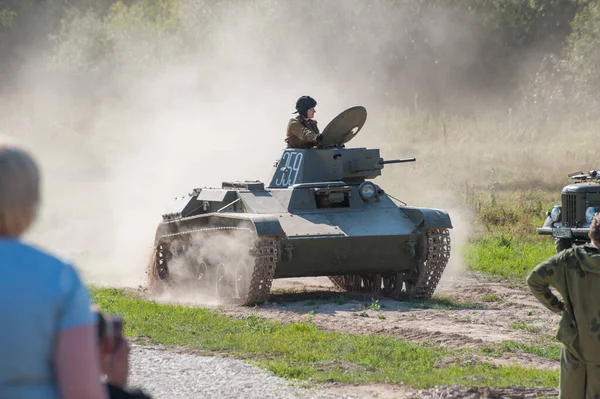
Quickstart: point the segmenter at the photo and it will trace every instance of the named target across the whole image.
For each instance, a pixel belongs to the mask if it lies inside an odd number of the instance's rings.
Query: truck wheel
[[[555,238],[555,243],[556,253],[558,253],[566,249],[570,248],[573,244],[573,240],[570,238],[557,238],[556,240]]]

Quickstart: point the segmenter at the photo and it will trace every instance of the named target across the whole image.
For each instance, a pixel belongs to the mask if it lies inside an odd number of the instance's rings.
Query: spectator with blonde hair
[[[600,213],[593,217],[588,235],[591,243],[572,247],[564,250],[537,265],[528,276],[527,282],[533,294],[547,309],[562,315],[556,337],[562,344],[560,376],[560,398],[588,398],[597,397],[600,393],[600,334]],[[562,300],[555,296],[549,288],[554,288],[561,294]]]
[[[90,308],[90,297],[74,267],[45,251],[23,242],[20,238],[35,220],[40,202],[40,174],[36,163],[28,153],[17,146],[0,144],[0,267],[2,275],[0,281],[0,398],[97,398],[107,399],[107,392],[102,383],[97,348],[97,322]]]

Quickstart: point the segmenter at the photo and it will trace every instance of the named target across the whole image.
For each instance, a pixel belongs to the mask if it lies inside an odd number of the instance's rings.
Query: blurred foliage
[[[486,25],[491,25],[495,31],[499,33],[498,38],[502,45],[512,49],[524,46],[537,45],[542,41],[545,45],[545,51],[553,51],[559,49],[561,44],[570,31],[570,23],[577,13],[588,4],[591,0],[473,0],[474,6],[481,10],[478,14],[482,16],[482,22]]]
[[[12,28],[14,23],[14,20],[16,16],[16,12],[10,9],[4,8],[0,10],[0,28]]]
[[[177,53],[170,40],[169,46],[162,42],[161,38],[172,36],[179,26],[179,0],[147,0],[132,2],[115,1],[101,13],[92,9],[67,7],[56,34],[49,35],[54,47],[51,64],[70,71],[89,71],[100,70],[104,72],[113,67],[118,68],[126,64],[134,67],[152,64]],[[132,56],[130,60],[119,59],[119,55]]]
[[[581,12],[576,17],[573,22],[573,31],[567,41],[567,68],[573,83],[573,96],[582,107],[588,112],[588,117],[590,113],[598,115],[598,107],[600,104],[600,98],[598,89],[600,86],[600,73],[597,67],[600,63],[600,6],[598,2],[593,2]]]
[[[556,115],[568,114],[573,121],[598,120],[600,108],[600,99],[598,92],[600,81],[600,71],[596,66],[600,60],[600,6],[597,1],[592,1],[574,16],[570,25],[572,29],[564,41],[560,54],[546,54],[540,65],[536,74],[525,86],[525,106],[532,114],[538,118],[538,122],[552,123],[557,120]]]
[[[594,116],[597,110],[600,73],[595,66],[600,59],[600,12],[597,0],[467,0],[460,2],[449,0],[377,0],[362,2],[308,0],[294,4],[293,8],[281,0],[248,0],[240,3],[211,0],[0,0],[0,69],[12,71],[44,53],[54,67],[70,72],[105,71],[121,68],[142,68],[146,65],[169,62],[219,42],[212,40],[217,28],[229,27],[233,32],[231,40],[250,31],[259,37],[269,38],[281,31],[289,32],[291,43],[284,40],[265,40],[255,50],[258,55],[279,54],[285,47],[296,46],[298,56],[312,59],[315,67],[334,76],[349,76],[355,66],[347,60],[359,57],[379,60],[366,66],[374,84],[366,86],[401,105],[449,112],[476,113],[472,106],[487,100],[505,109],[514,105],[515,95],[524,98],[523,109],[542,120],[547,120],[559,110],[585,111],[586,116]],[[260,21],[245,21],[244,16],[260,15]],[[282,15],[282,10],[291,11],[306,18]],[[11,81],[10,74],[3,74],[4,84]],[[298,45],[299,40],[311,46]]]

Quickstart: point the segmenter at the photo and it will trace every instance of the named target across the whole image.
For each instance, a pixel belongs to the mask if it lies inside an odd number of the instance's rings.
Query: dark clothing
[[[312,148],[317,142],[317,137],[320,133],[316,122],[312,120],[308,120],[299,115],[299,116],[290,119],[288,123],[286,138],[285,140],[289,148],[302,148],[300,149]]]
[[[563,346],[561,354],[560,373],[560,398],[569,399],[594,399],[599,397],[600,389],[600,373],[597,365],[587,364],[579,360]]]
[[[527,283],[534,296],[548,309],[562,315],[556,337],[563,344],[564,348],[561,358],[561,398],[591,398],[600,393],[600,249],[589,243],[564,250],[536,266],[528,276]],[[550,287],[556,288],[564,301],[559,300],[551,291]]]
[[[135,389],[129,390],[125,390],[117,386],[110,384],[106,384],[108,388],[109,392],[109,398],[112,399],[153,399],[144,393],[140,390]]]

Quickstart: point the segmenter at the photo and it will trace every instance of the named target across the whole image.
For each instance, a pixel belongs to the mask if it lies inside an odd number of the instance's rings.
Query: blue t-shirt
[[[0,398],[59,398],[58,390],[54,376],[53,353],[57,333],[61,330],[92,324],[96,322],[90,308],[90,300],[89,295],[76,270],[70,265],[43,251],[16,240],[0,238]]]

